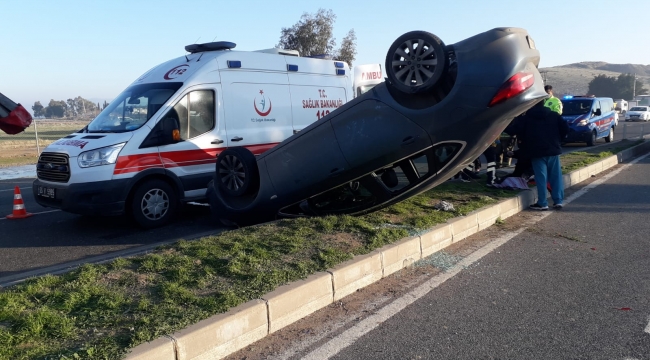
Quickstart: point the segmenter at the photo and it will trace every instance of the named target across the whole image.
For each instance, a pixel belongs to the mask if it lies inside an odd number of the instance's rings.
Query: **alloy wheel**
[[[246,177],[245,169],[243,164],[240,159],[235,156],[231,155],[226,155],[222,160],[219,165],[219,172],[221,175],[221,180],[223,184],[228,189],[232,191],[236,191],[240,189],[244,184]]]

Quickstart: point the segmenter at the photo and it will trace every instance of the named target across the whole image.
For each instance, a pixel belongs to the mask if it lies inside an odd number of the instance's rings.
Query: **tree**
[[[613,77],[609,77],[606,75],[597,75],[589,84],[588,93],[598,96],[617,98],[617,88],[616,83],[617,79]]]
[[[616,81],[616,85],[618,92],[618,96],[615,98],[629,99],[633,99],[634,95],[638,95],[647,94],[648,90],[644,88],[642,82],[637,78],[635,86],[634,81],[635,76],[632,74],[620,74]]]
[[[648,93],[648,89],[644,88],[643,84],[640,80],[636,79],[636,85],[634,85],[634,74],[621,74],[617,77],[609,77],[605,75],[597,75],[589,84],[589,88],[588,93],[596,96],[609,97],[616,99],[633,99],[633,94],[639,95]]]
[[[34,117],[40,117],[44,116],[44,108],[40,102],[41,101],[36,101],[32,107]]]
[[[356,53],[356,37],[354,30],[350,30],[344,39],[341,48],[335,51],[336,42],[333,36],[333,27],[336,17],[332,10],[319,9],[315,14],[303,13],[300,20],[290,28],[282,28],[281,33],[280,40],[277,47],[290,50],[296,50],[303,56],[311,56],[329,54],[342,61],[346,61],[350,66],[354,60]]]
[[[340,48],[336,57],[337,60],[344,61],[351,67],[357,53],[356,48],[356,35],[354,29],[351,29],[348,33],[343,39]]]
[[[68,106],[66,102],[62,100],[60,101],[56,101],[52,99],[51,99],[48,105],[45,109],[45,116],[49,118],[56,117],[61,118],[65,116],[67,109]]]
[[[68,106],[66,117],[76,118],[78,114],[78,109],[77,111],[76,105],[74,100],[70,98],[66,102]]]

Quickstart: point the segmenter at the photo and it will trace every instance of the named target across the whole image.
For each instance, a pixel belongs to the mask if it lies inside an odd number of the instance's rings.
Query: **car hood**
[[[56,141],[45,148],[43,152],[53,152],[66,154],[70,157],[75,157],[83,152],[126,142],[130,140],[132,136],[131,132],[126,133],[74,133]]]
[[[643,115],[648,113],[649,112],[633,111],[629,111],[625,114],[630,115]]]

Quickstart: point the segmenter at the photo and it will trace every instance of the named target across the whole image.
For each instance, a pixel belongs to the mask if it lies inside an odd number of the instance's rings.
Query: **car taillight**
[[[499,104],[522,93],[533,85],[535,81],[535,76],[531,73],[525,72],[521,72],[514,75],[507,81],[503,84],[494,97],[490,102],[488,106],[489,107]]]

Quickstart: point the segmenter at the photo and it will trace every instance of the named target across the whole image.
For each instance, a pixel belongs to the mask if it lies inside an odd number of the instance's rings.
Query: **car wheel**
[[[608,135],[605,139],[606,142],[609,143],[613,141],[614,139],[614,127],[610,128],[610,131]]]
[[[409,94],[422,93],[432,90],[436,85],[446,69],[445,45],[436,35],[423,31],[412,31],[401,36],[395,40],[389,49],[386,58],[386,70],[389,84],[401,92]]]
[[[597,138],[597,135],[595,131],[593,131],[590,138],[587,142],[587,146],[594,146],[596,142]]]
[[[158,179],[152,179],[143,183],[134,191],[131,203],[131,213],[133,218],[141,227],[149,229],[162,226],[168,223],[174,217],[178,204],[178,198],[173,188],[165,181]]]
[[[247,149],[242,147],[233,147],[225,150],[218,155],[216,162],[216,171],[215,178],[217,185],[222,192],[228,195],[237,197],[247,194],[257,187],[259,180],[259,172],[254,154]]]

